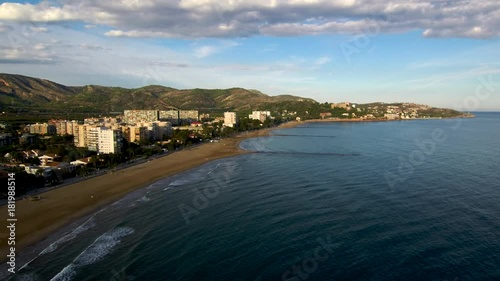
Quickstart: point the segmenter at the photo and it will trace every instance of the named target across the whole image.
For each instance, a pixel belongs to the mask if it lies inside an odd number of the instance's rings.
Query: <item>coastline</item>
[[[63,187],[47,191],[40,194],[43,199],[39,201],[20,200],[16,201],[16,216],[18,220],[16,227],[16,260],[20,260],[16,266],[23,266],[23,256],[24,250],[29,248],[44,240],[52,234],[108,205],[114,203],[132,192],[148,186],[159,180],[181,173],[215,160],[249,153],[253,153],[239,148],[241,141],[250,138],[266,136],[273,130],[293,127],[303,122],[292,121],[276,127],[242,133],[230,138],[224,139],[216,143],[207,143],[178,151],[167,156],[155,159],[123,169],[116,173],[109,173],[67,185]],[[7,221],[7,205],[2,205],[0,209],[0,216],[3,222]],[[3,238],[0,247],[0,252],[7,253],[8,246]],[[1,255],[0,260],[3,264],[6,260],[6,255]]]
[[[319,122],[385,122],[402,120],[372,120],[350,119],[313,119],[301,121],[291,121],[275,127],[242,133],[230,138],[224,139],[217,143],[207,143],[178,151],[169,155],[123,169],[116,173],[109,173],[67,185],[63,187],[47,191],[40,194],[43,199],[39,201],[20,200],[16,202],[16,214],[18,221],[16,228],[16,251],[19,261],[18,266],[22,266],[24,253],[29,251],[31,247],[36,245],[55,233],[90,215],[98,210],[115,202],[135,191],[146,187],[160,180],[189,170],[215,160],[245,154],[253,152],[238,148],[240,143],[246,139],[270,135],[271,131],[278,129],[291,128],[303,124]],[[0,216],[5,223],[7,217],[7,205],[2,205],[0,209]],[[8,247],[5,242],[4,237],[0,237],[3,241],[0,246],[0,252],[6,253]],[[6,260],[6,255],[1,255],[0,260],[3,264]]]

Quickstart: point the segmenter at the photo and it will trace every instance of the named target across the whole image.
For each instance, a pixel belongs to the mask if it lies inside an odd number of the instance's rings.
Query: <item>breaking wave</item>
[[[77,273],[78,268],[92,264],[97,262],[102,259],[112,251],[112,249],[122,241],[122,238],[133,233],[135,231],[129,227],[120,227],[109,231],[100,236],[96,240],[74,259],[72,263],[67,266],[55,276],[50,281],[67,281],[71,280]]]

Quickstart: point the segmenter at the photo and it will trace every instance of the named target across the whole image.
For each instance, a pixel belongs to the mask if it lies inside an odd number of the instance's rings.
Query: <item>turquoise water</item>
[[[79,227],[57,237],[51,237],[43,248],[36,252],[36,258],[11,280],[382,280],[500,280],[500,128],[500,113],[478,113],[475,119],[356,123],[310,123],[291,129],[275,130],[274,136],[247,140],[240,145],[256,153],[215,161],[177,176],[162,180],[147,188],[134,193],[79,223]]]

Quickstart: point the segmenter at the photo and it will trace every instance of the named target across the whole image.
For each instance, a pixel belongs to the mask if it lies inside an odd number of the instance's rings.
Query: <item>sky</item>
[[[13,73],[48,79],[66,85],[84,85],[93,84],[133,88],[154,84],[180,88],[223,88],[240,87],[259,90],[270,95],[289,94],[312,98],[320,102],[415,102],[470,111],[479,110],[500,110],[500,0],[408,0],[402,1],[380,0],[253,0],[122,0],[116,1],[80,0],[33,1],[0,1],[0,73]]]

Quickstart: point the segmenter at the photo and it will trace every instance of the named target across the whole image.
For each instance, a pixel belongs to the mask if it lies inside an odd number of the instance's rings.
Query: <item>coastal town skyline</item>
[[[474,3],[423,1],[407,3],[400,2],[358,1],[334,2],[320,1],[310,2],[304,1],[259,3],[204,1],[181,1],[177,3],[166,1],[124,1],[112,4],[92,2],[56,1],[12,1],[0,4],[0,38],[5,39],[0,52],[0,63],[3,72],[15,73],[49,79],[68,85],[98,84],[107,86],[136,87],[157,84],[179,88],[223,88],[240,87],[260,90],[268,95],[290,94],[314,98],[320,102],[347,101],[362,103],[377,101],[386,102],[416,102],[461,110],[465,100],[476,92],[481,83],[498,84],[500,71],[497,56],[499,47],[497,14],[500,6],[495,0]],[[500,110],[500,97],[494,95],[479,103],[476,110]],[[149,15],[137,18],[137,14]]]
[[[0,182],[0,218],[4,231],[0,235],[0,280],[200,280],[209,281],[232,280],[416,280],[500,280],[500,204],[500,59],[500,0],[130,0],[0,0]]]

